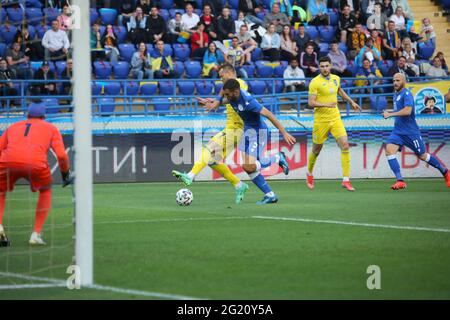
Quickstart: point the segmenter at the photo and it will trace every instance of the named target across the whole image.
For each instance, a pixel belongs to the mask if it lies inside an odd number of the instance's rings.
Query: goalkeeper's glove
[[[61,186],[64,188],[69,185],[73,183],[73,177],[71,175],[70,169],[69,171],[60,173],[62,174],[63,185]]]

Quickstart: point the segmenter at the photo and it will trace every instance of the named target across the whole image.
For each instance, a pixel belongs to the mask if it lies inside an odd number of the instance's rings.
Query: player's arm
[[[387,119],[391,117],[397,117],[410,116],[412,112],[413,108],[414,107],[408,106],[405,107],[399,111],[395,112],[383,111],[383,116],[386,120]]]
[[[196,98],[199,102],[205,109],[208,112],[217,110],[220,105],[227,104],[228,102],[224,97],[223,91],[222,88],[219,94],[215,99],[213,98]]]
[[[344,101],[349,102],[352,107],[357,111],[361,111],[362,109],[354,100],[350,98],[342,88],[343,87],[339,87],[338,93],[342,98]]]
[[[52,137],[51,146],[52,149],[56,155],[63,181],[63,188],[71,183],[70,170],[70,165],[69,158],[66,152],[62,136],[58,129],[55,126],[54,133]]]
[[[260,114],[267,118],[280,132],[283,136],[284,140],[290,145],[291,145],[295,144],[296,140],[293,136],[289,134],[279,120],[275,117],[273,113],[264,107],[261,108]]]

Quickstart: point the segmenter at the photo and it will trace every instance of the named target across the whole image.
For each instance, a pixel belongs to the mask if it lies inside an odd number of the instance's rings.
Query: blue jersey
[[[415,118],[415,108],[414,99],[412,93],[408,89],[404,88],[399,92],[395,92],[394,97],[394,111],[399,111],[406,107],[412,107],[412,113],[408,116],[403,116],[395,117],[395,123],[393,133],[403,135],[420,135],[420,131]]]
[[[241,89],[240,94],[239,100],[236,102],[230,102],[230,104],[243,120],[245,128],[262,129],[268,128],[267,127],[260,114],[263,108],[263,106],[250,94],[246,91]]]

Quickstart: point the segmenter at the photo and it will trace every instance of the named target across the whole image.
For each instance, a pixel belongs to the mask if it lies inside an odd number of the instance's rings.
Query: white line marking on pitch
[[[130,289],[121,288],[109,286],[105,286],[97,284],[92,285],[83,287],[83,288],[97,290],[102,291],[106,291],[130,295],[134,295],[146,297],[151,297],[164,299],[179,300],[204,300],[204,298],[193,297],[173,294]],[[66,281],[62,280],[49,278],[45,277],[40,277],[20,274],[7,272],[0,272],[0,276],[21,279],[31,281],[48,282],[43,284],[34,284],[12,285],[0,286],[0,290],[10,290],[14,289],[13,286],[16,286],[15,290],[16,289],[46,288],[53,287],[66,287]]]
[[[379,224],[363,223],[343,221],[327,220],[323,220],[300,218],[277,217],[263,216],[254,216],[251,218],[260,219],[270,220],[289,221],[301,222],[318,223],[333,224],[344,225],[357,226],[377,228],[383,228],[403,230],[426,231],[433,232],[450,233],[450,229],[440,228],[415,227],[413,226],[389,225]]]

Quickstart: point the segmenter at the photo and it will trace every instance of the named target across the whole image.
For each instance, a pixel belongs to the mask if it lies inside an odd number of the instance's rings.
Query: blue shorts
[[[244,152],[249,155],[259,160],[263,157],[263,153],[268,141],[269,133],[268,128],[261,128],[257,129],[251,128],[245,128],[243,137],[239,146],[239,150]]]
[[[388,144],[394,144],[400,146],[399,152],[400,151],[401,151],[403,146],[405,146],[412,150],[417,156],[419,156],[425,153],[426,153],[426,148],[421,136],[422,135],[402,135],[394,133],[392,133],[389,137],[386,142]]]

